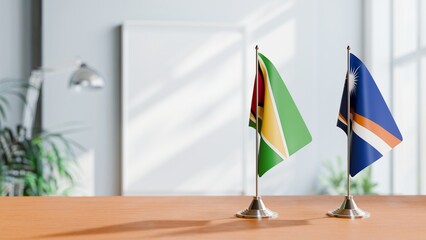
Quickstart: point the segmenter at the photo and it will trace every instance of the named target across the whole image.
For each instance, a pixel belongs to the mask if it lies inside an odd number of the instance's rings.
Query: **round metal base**
[[[345,196],[345,198],[341,206],[333,211],[330,211],[326,214],[331,217],[348,218],[354,219],[357,218],[367,218],[371,215],[369,213],[364,211],[357,207],[352,195],[348,196]]]
[[[272,211],[267,208],[266,207],[260,197],[254,197],[249,207],[246,209],[237,213],[235,217],[246,218],[254,218],[258,219],[265,218],[275,218],[279,215],[277,213]]]

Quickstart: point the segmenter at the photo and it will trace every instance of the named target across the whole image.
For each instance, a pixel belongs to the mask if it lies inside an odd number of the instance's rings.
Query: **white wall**
[[[6,78],[21,79],[28,79],[31,69],[31,33],[30,29],[31,17],[31,5],[29,0],[0,0],[0,74],[0,79]],[[16,97],[11,97],[10,100],[12,104],[8,112],[7,126],[14,128],[16,124],[21,123],[22,107],[22,103]]]
[[[43,90],[43,123],[45,127],[56,126],[71,121],[79,121],[88,127],[86,131],[75,134],[74,138],[93,152],[95,159],[95,170],[94,175],[96,195],[114,195],[120,193],[120,100],[121,58],[120,25],[126,20],[187,21],[238,24],[247,26],[250,35],[248,52],[251,53],[256,43],[260,45],[262,51],[274,62],[284,79],[311,131],[314,141],[289,160],[274,168],[261,179],[261,194],[313,194],[318,183],[318,174],[322,160],[335,159],[336,155],[345,156],[345,135],[335,126],[346,66],[346,46],[350,44],[354,52],[363,57],[362,34],[362,1],[315,0],[287,1],[270,0],[206,1],[184,0],[180,1],[92,0],[44,0],[43,5],[43,63],[47,66],[58,67],[72,64],[75,57],[79,56],[97,69],[106,79],[106,88],[99,92],[83,92],[78,95],[67,90],[67,76],[60,76],[45,82]],[[253,131],[247,127],[247,136],[253,138]],[[247,76],[254,76],[254,69],[249,69]],[[253,156],[253,150],[246,155]],[[247,189],[253,189],[252,183]],[[248,64],[253,62],[249,57]],[[247,95],[251,93],[250,86]]]
[[[426,133],[423,124],[426,115],[424,93],[426,89],[424,82],[426,74],[425,56],[424,32],[425,20],[424,15],[426,3],[422,0],[416,1],[379,0],[366,2],[366,20],[369,24],[366,27],[365,41],[368,64],[373,75],[386,101],[392,112],[404,139],[401,143],[381,160],[374,164],[373,175],[379,186],[377,190],[381,194],[409,195],[426,193],[426,180],[425,176],[426,166],[423,161],[425,154],[424,142],[426,138]]]

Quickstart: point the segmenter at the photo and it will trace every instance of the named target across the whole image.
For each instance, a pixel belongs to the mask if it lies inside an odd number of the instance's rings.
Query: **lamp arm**
[[[79,65],[75,65],[75,66],[64,67],[58,68],[40,67],[34,70],[32,70],[31,75],[33,74],[37,74],[41,76],[43,78],[48,78],[48,77],[71,72],[76,69]]]
[[[29,79],[29,83],[32,87],[27,90],[26,97],[26,103],[23,110],[23,117],[22,124],[27,130],[27,137],[31,137],[34,124],[35,117],[37,112],[37,108],[41,89],[43,81],[50,76],[72,71],[72,67],[67,68],[55,69],[42,67],[31,71],[31,74]]]
[[[37,111],[37,104],[39,100],[40,92],[41,87],[44,80],[50,76],[68,72],[72,72],[77,67],[72,76],[70,82],[70,86],[76,88],[81,86],[86,87],[98,89],[104,87],[104,82],[103,78],[99,76],[97,72],[89,67],[84,63],[78,59],[76,62],[77,66],[75,67],[71,67],[56,69],[41,67],[32,71],[29,80],[30,85],[34,87],[27,90],[26,99],[26,104],[23,111],[23,126],[26,127],[28,136],[31,137],[34,121]]]
[[[42,72],[37,70],[33,70],[29,79],[29,83],[32,87],[27,90],[26,97],[26,102],[23,109],[23,116],[22,125],[27,129],[26,134],[27,132],[27,137],[31,137],[34,123],[35,116],[37,111],[37,105],[39,98],[41,86],[43,81],[43,77]]]

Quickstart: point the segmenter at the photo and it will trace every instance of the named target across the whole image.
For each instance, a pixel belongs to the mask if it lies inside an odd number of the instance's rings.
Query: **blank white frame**
[[[204,31],[208,30],[215,31],[229,31],[237,33],[241,35],[242,44],[241,45],[242,62],[241,71],[241,89],[242,93],[241,100],[242,103],[241,108],[247,107],[245,101],[246,97],[244,92],[246,75],[246,58],[245,54],[247,42],[246,35],[246,29],[241,26],[221,24],[181,22],[166,22],[144,21],[126,21],[122,27],[122,69],[121,102],[121,173],[122,177],[121,190],[122,195],[170,195],[205,194],[209,195],[209,192],[140,192],[131,192],[126,185],[126,172],[128,153],[128,146],[129,142],[127,142],[128,136],[127,130],[129,126],[129,121],[127,113],[129,112],[128,100],[129,92],[129,75],[127,68],[128,64],[129,50],[129,32],[134,31],[143,31],[144,28],[155,28],[159,29],[168,28],[188,28],[199,29]],[[241,186],[239,192],[225,192],[222,194],[243,194],[244,192],[246,175],[245,166],[246,139],[243,132],[241,136],[242,147],[241,152],[241,159],[242,169],[240,169],[242,176],[238,181],[241,181]],[[240,115],[241,121],[247,120],[246,119],[243,114]],[[245,128],[246,126],[242,124],[241,129]],[[212,193],[217,195],[217,191]],[[164,173],[165,177],[168,173]]]

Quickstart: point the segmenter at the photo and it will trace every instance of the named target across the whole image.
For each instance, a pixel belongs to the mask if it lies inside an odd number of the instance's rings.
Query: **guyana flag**
[[[258,111],[258,126],[260,137],[258,172],[259,176],[261,176],[274,166],[290,156],[304,146],[311,142],[312,138],[308,129],[287,88],[274,65],[263,55],[259,52],[258,57],[258,91],[259,95],[257,105],[256,102],[256,81],[254,87],[251,108],[250,120],[249,125],[256,129],[256,116]]]

